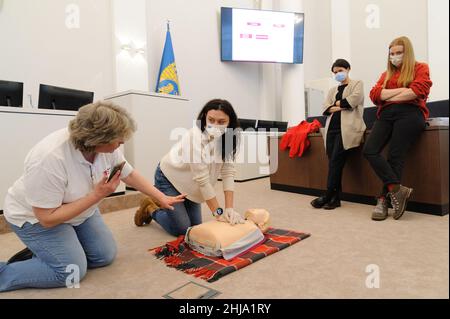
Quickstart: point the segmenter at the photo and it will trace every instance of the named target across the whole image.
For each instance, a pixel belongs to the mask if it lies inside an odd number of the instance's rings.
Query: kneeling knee
[[[114,242],[103,248],[101,254],[89,259],[89,268],[95,268],[107,266],[111,264],[112,264],[116,257],[117,253],[117,247],[115,243]]]
[[[56,270],[57,275],[57,279],[60,284],[67,287],[76,285],[86,276],[87,272],[87,261],[82,261],[65,265]]]
[[[117,255],[117,247],[115,243],[114,244],[109,247],[109,248],[102,257],[103,266],[106,266],[112,264],[115,259]]]

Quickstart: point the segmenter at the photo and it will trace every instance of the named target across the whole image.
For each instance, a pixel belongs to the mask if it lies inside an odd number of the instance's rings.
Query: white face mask
[[[391,55],[390,60],[393,65],[397,67],[401,65],[403,62],[403,60],[404,54],[398,54],[400,55],[392,56]]]
[[[225,133],[227,126],[228,125],[219,125],[207,124],[206,128],[205,129],[207,133],[211,136],[215,138],[217,138],[221,137]]]

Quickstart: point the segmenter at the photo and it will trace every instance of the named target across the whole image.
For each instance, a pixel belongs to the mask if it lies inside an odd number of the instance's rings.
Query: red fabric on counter
[[[280,145],[280,149],[284,151],[288,148],[290,148],[289,157],[293,159],[296,155],[300,158],[309,147],[311,142],[308,139],[308,134],[318,132],[322,126],[318,120],[314,120],[314,121],[310,123],[306,121],[302,121],[300,124],[295,127],[288,129],[287,133],[282,137]]]

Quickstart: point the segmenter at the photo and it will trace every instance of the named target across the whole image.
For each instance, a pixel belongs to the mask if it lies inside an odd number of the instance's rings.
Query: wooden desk
[[[448,126],[437,126],[435,127],[428,127],[411,149],[406,160],[401,183],[415,189],[406,210],[436,215],[444,215],[448,214],[449,183]],[[321,133],[309,135],[311,146],[301,158],[290,159],[287,151],[278,150],[278,169],[270,178],[272,189],[316,196],[322,195],[326,188],[328,168],[328,162]],[[362,146],[351,151],[344,169],[342,182],[343,186],[342,200],[375,205],[377,196],[382,188],[382,184],[372,169],[369,163],[362,155]],[[270,143],[280,142],[281,137],[270,139]],[[366,131],[366,137],[370,133]],[[386,148],[383,152],[386,156]]]

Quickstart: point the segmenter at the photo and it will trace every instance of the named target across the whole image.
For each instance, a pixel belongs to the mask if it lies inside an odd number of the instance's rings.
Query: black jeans
[[[418,106],[411,104],[397,104],[387,106],[380,114],[380,118],[376,120],[363,150],[364,155],[371,165],[377,175],[382,181],[384,185],[382,195],[387,195],[387,184],[400,184],[405,159],[408,151],[424,130],[426,125],[424,117]],[[389,147],[387,160],[380,153],[389,142]]]
[[[327,154],[329,161],[328,175],[327,188],[328,192],[339,192],[343,189],[341,184],[343,170],[346,161],[348,152],[344,149],[343,144],[341,130],[329,130],[327,133],[326,146]]]

